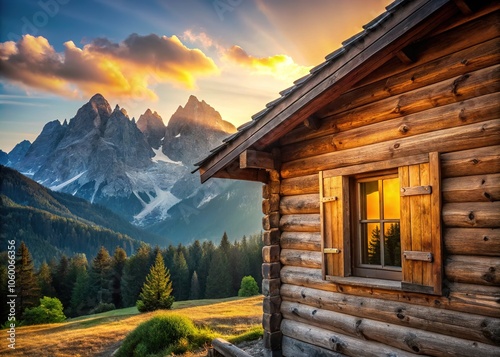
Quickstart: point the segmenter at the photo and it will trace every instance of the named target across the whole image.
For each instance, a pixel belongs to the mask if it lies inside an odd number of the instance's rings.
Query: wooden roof
[[[295,81],[293,86],[280,92],[280,97],[266,105],[266,108],[252,116],[252,120],[239,127],[235,133],[227,138],[204,159],[197,164],[202,183],[212,177],[228,178],[266,182],[268,176],[264,169],[272,167],[253,165],[252,158],[257,158],[262,163],[271,158],[270,149],[272,144],[302,122],[306,125],[314,126],[314,113],[348,90],[357,82],[375,70],[392,57],[397,56],[404,61],[406,57],[405,48],[460,11],[467,12],[470,8],[467,0],[397,0],[386,7],[386,11],[364,26],[362,31],[343,42],[341,47],[325,57],[325,61],[312,69],[309,74]]]

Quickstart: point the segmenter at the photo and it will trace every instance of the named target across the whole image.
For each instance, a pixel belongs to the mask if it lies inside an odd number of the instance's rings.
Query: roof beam
[[[252,168],[270,170],[275,170],[275,165],[273,155],[270,153],[266,152],[247,149],[241,153],[239,157],[240,161],[240,168],[243,169]]]
[[[315,131],[319,129],[321,124],[320,120],[321,119],[314,115],[311,115],[311,116],[304,120],[304,125],[308,128]]]

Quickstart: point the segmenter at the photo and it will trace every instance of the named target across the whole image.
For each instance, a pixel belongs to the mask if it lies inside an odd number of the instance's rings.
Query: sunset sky
[[[178,106],[186,103],[190,93],[204,100],[220,112],[223,118],[238,126],[249,120],[251,115],[263,109],[268,102],[279,97],[278,93],[324,60],[324,56],[341,46],[341,42],[362,30],[362,26],[384,11],[390,0],[187,0],[180,1],[81,0],[0,0],[0,149],[8,152],[23,139],[33,141],[48,121],[71,119],[79,108],[98,92],[105,96],[113,107],[117,104],[126,109],[131,117],[138,118],[148,107],[158,112],[166,123]]]

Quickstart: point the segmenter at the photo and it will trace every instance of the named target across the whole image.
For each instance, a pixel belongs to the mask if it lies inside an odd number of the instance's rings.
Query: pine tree
[[[103,303],[111,303],[111,292],[112,260],[106,248],[101,247],[97,255],[93,260],[89,275],[90,281],[90,291],[91,295],[94,299],[95,305]]]
[[[198,272],[194,271],[191,279],[190,290],[189,300],[196,300],[200,298],[200,287],[197,273]]]
[[[71,316],[80,316],[88,313],[91,307],[92,299],[89,295],[89,275],[87,270],[82,270],[77,276],[72,293],[71,301],[70,305],[71,309]]]
[[[205,297],[208,298],[222,298],[231,296],[232,288],[232,280],[231,271],[228,260],[225,254],[219,248],[215,253],[211,263],[207,279]]]
[[[37,305],[40,297],[40,289],[38,285],[38,281],[35,274],[32,258],[27,246],[22,242],[17,252],[16,265],[16,289],[17,301],[16,305],[17,313],[16,317],[20,317],[26,308],[30,308]]]
[[[381,234],[379,226],[378,225],[372,230],[371,234],[371,238],[368,244],[368,260],[369,264],[381,265],[381,253],[380,238]]]
[[[123,274],[124,267],[127,259],[127,255],[124,249],[117,247],[115,250],[113,257],[112,264],[112,301],[116,308],[120,308],[123,307],[122,295],[121,282]]]
[[[69,265],[70,263],[67,257],[63,255],[60,260],[58,265],[55,268],[55,274],[53,271],[52,276],[57,277],[53,281],[53,285],[55,289],[57,297],[61,302],[64,306],[68,307],[70,304],[72,288],[69,283],[68,279],[69,269]]]
[[[170,271],[165,267],[162,255],[158,252],[156,256],[155,262],[150,271],[143,286],[138,300],[136,304],[139,311],[144,312],[152,311],[160,309],[170,309],[174,301],[174,297],[172,295],[172,283],[170,280]]]
[[[56,296],[56,293],[52,283],[53,281],[51,272],[48,264],[44,261],[40,267],[37,276],[38,281],[40,288],[40,292],[41,296],[54,297]]]
[[[174,262],[172,272],[172,277],[173,294],[176,301],[183,301],[188,299],[189,295],[189,270],[184,255],[182,251],[177,251],[174,256]]]
[[[194,271],[198,271],[201,261],[203,254],[203,250],[201,244],[199,240],[195,240],[194,243],[189,246],[188,251],[188,255],[186,258],[190,272],[192,275]]]
[[[151,266],[150,261],[150,254],[151,250],[150,246],[143,244],[137,250],[137,252],[128,259],[125,264],[121,281],[122,300],[125,307],[133,306],[139,297],[142,286],[149,271]]]
[[[206,291],[207,279],[210,267],[212,263],[213,257],[216,249],[212,241],[204,241],[202,245],[203,254],[200,262],[198,270],[197,270],[200,288],[200,299],[206,298]]]

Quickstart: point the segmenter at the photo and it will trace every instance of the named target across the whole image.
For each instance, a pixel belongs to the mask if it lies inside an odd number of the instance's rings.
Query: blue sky
[[[83,0],[0,0],[0,149],[9,152],[16,143],[26,139],[33,141],[48,121],[71,119],[79,108],[96,92],[103,94],[113,107],[117,103],[137,119],[147,108],[158,111],[166,123],[178,106],[185,104],[191,93],[204,100],[220,112],[223,118],[238,126],[247,121],[268,102],[278,97],[279,91],[290,86],[294,80],[307,73],[310,68],[323,61],[324,56],[339,47],[341,42],[361,30],[361,26],[380,14],[391,1],[385,0],[187,0],[180,1]]]

